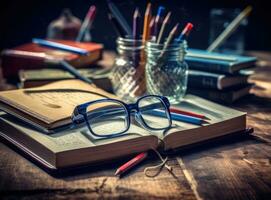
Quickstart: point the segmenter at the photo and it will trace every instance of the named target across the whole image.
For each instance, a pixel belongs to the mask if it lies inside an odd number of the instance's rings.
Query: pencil
[[[119,10],[111,0],[107,0],[108,6],[111,12],[114,16],[125,31],[126,33],[126,35],[132,35],[132,31],[130,26],[129,26],[127,22]]]
[[[243,20],[244,19],[251,13],[252,9],[252,7],[250,6],[248,6],[230,23],[227,27],[216,39],[207,49],[207,51],[213,51],[217,48],[233,33],[239,26]]]
[[[161,6],[158,8],[157,14],[155,18],[155,21],[154,34],[156,38],[160,29],[161,22],[165,11],[165,7]]]
[[[151,10],[151,3],[148,3],[145,13],[144,20],[143,36],[142,38],[144,43],[146,41],[150,38],[150,32],[149,25],[152,17]]]
[[[177,29],[178,31],[179,24],[177,23],[174,27],[169,34],[169,35],[166,41],[163,49],[166,50],[167,48],[173,40],[175,35],[177,34]]]
[[[171,16],[171,12],[169,12],[165,18],[162,24],[159,34],[157,41],[158,44],[161,42],[164,31],[166,26],[169,22],[170,16]]]
[[[170,112],[180,114],[186,115],[199,118],[203,118],[201,119],[205,118],[205,116],[201,114],[196,113],[189,111],[184,110],[177,108],[172,107],[171,109],[170,107]]]
[[[132,159],[121,166],[116,170],[115,175],[118,176],[116,175],[120,175],[122,174],[136,165],[142,161],[146,158],[148,154],[147,152],[142,152],[144,153],[141,153],[136,156]]]
[[[87,30],[89,30],[92,23],[95,17],[96,13],[96,7],[94,6],[90,6],[90,7],[86,16],[85,17],[83,22],[81,26],[77,37],[76,40],[77,41],[79,42],[83,40],[84,37]]]
[[[55,49],[66,51],[74,53],[81,55],[87,55],[90,53],[87,50],[80,48],[67,45],[56,42],[51,41],[42,39],[34,38],[32,40],[33,43],[43,46]]]
[[[200,125],[205,122],[207,122],[202,119],[202,118],[195,117],[187,115],[180,114],[178,113],[174,113],[172,112],[170,113],[172,120],[180,121],[193,124]],[[155,116],[161,117],[165,117],[165,115],[164,111],[160,110],[152,110],[151,114]]]
[[[122,27],[118,22],[114,16],[110,13],[108,13],[108,17],[113,26],[114,30],[116,31],[117,35],[121,37],[125,37],[126,34]]]
[[[70,64],[64,60],[60,60],[62,61],[59,61],[59,63],[63,69],[67,71],[71,74],[74,75],[75,78],[79,78],[78,79],[83,81],[89,84],[93,84],[92,80],[86,77],[79,73],[80,72],[76,69]]]
[[[153,39],[152,38],[154,35],[155,19],[155,16],[154,18],[153,16],[149,24],[149,39]]]
[[[138,8],[136,8],[133,16],[133,38],[134,40],[139,39],[140,35],[139,25],[140,21],[139,21],[141,16],[140,15]]]
[[[193,28],[193,24],[191,23],[187,23],[185,27],[178,38],[177,39],[176,38],[177,42],[181,42],[188,37],[189,34]]]

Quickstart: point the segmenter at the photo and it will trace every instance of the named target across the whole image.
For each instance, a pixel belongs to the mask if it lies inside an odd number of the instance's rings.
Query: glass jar
[[[145,63],[146,59],[145,58],[144,46],[142,40],[136,40],[128,38],[117,38],[117,47],[118,55],[115,59],[110,78],[112,83],[114,93],[118,96],[124,100],[128,101],[132,101],[136,97],[144,95],[146,91],[145,76]]]
[[[187,86],[188,70],[188,66],[184,59],[186,51],[187,46],[185,42],[178,44],[176,43],[168,45],[165,49],[163,44],[159,44],[152,42],[147,42],[146,47],[147,62],[146,67],[146,78],[147,92],[150,94],[162,95],[167,97],[171,103],[177,103],[181,101],[184,96],[186,92]]]

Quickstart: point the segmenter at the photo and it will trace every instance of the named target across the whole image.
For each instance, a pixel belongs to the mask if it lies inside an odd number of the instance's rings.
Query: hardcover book
[[[185,59],[189,66],[189,69],[211,72],[215,73],[230,74],[234,74],[243,69],[249,68],[254,66],[257,60],[255,57],[244,56],[232,55],[223,54],[194,49],[189,49],[189,50],[185,58]]]
[[[40,127],[44,129],[48,129],[71,123],[70,117],[75,105],[88,101],[108,97],[114,98],[115,96],[105,92],[100,89],[77,80],[68,80],[54,83],[29,90],[20,90],[0,92],[1,110],[6,111],[0,115],[0,135],[7,140],[49,168],[56,169],[100,162],[152,149],[161,149],[166,152],[173,150],[192,144],[208,140],[244,130],[246,129],[246,113],[231,109],[192,95],[186,95],[182,102],[174,106],[185,110],[202,114],[206,116],[206,123],[200,125],[196,125],[184,122],[174,120],[171,128],[167,130],[150,132],[139,125],[133,122],[130,129],[123,136],[109,139],[96,139],[89,133],[87,128],[83,126],[75,129],[66,129],[50,134],[45,134]],[[162,119],[157,116],[153,116],[152,122],[158,123]]]
[[[75,67],[86,67],[96,62],[102,58],[103,45],[95,43],[86,43],[88,42],[81,43],[72,41],[64,40],[52,40],[54,41],[63,44],[84,49],[90,53],[88,55],[84,56],[68,52],[45,47],[39,45],[34,43],[29,43],[7,50],[1,51],[2,62],[2,66],[3,76],[8,79],[17,78],[19,70],[24,69],[39,69],[48,67],[48,65],[52,65],[55,63],[51,63],[50,60],[55,60],[64,59]]]
[[[199,88],[214,89],[221,90],[234,86],[240,85],[244,85],[248,83],[248,75],[229,75],[214,73],[207,72],[195,70],[189,70],[188,77],[188,87],[195,88]]]
[[[75,77],[68,72],[60,69],[41,69],[39,70],[20,70],[19,72],[20,86],[21,88],[25,88],[36,87],[48,84],[56,81],[65,80],[71,80]],[[80,73],[84,76],[92,80],[94,84],[100,88],[110,92],[112,92],[113,89],[112,84],[109,78],[111,70],[107,69],[95,68],[86,68],[82,69],[78,69],[79,73]]]
[[[219,103],[230,104],[247,95],[250,94],[250,91],[253,86],[253,84],[248,84],[244,85],[235,86],[222,90],[212,89],[192,88],[188,88],[188,92],[190,93],[212,101],[218,102]]]

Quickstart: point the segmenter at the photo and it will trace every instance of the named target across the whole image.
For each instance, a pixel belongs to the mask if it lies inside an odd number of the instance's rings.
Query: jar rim
[[[126,38],[122,37],[118,37],[117,39],[117,42],[138,42],[138,43],[142,42],[143,44],[143,40],[141,39],[134,39],[129,36],[125,37]]]

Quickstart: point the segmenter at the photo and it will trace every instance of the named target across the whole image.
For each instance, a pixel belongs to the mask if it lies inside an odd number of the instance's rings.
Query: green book
[[[41,69],[37,70],[20,70],[19,73],[20,84],[20,88],[27,88],[41,86],[56,81],[65,80],[69,80],[74,79],[73,75],[66,71],[59,69]],[[109,78],[110,74],[110,69],[92,68],[84,69],[86,68],[77,70],[84,76],[92,80],[93,80],[94,84],[103,89],[107,91],[112,92],[112,86],[111,82]]]

